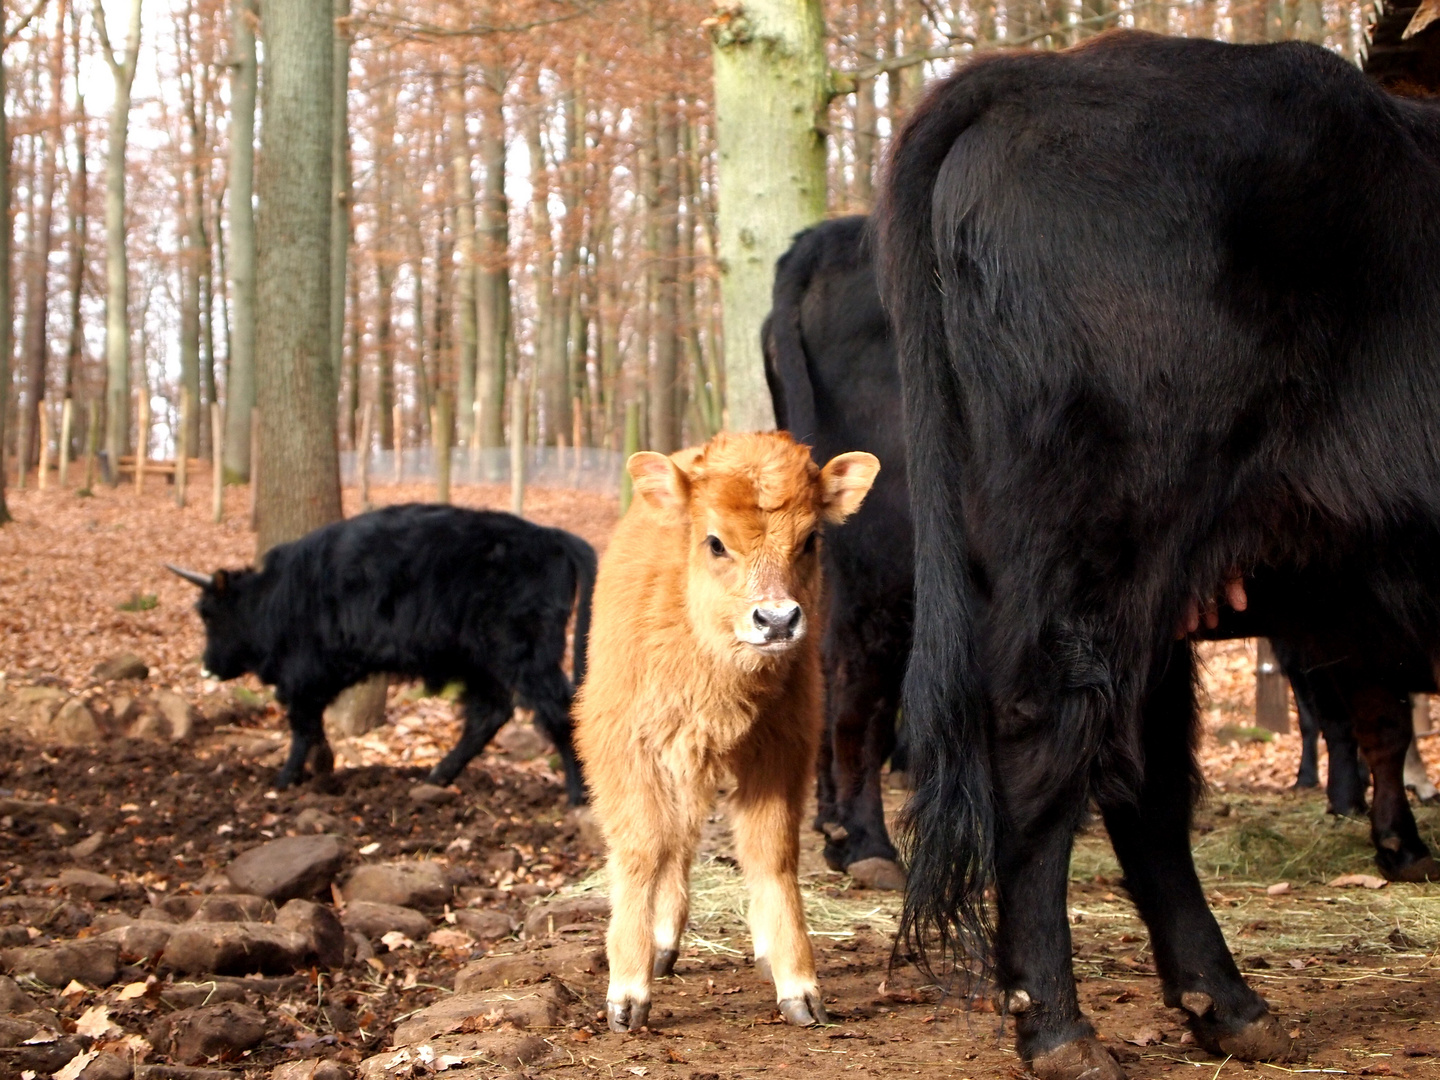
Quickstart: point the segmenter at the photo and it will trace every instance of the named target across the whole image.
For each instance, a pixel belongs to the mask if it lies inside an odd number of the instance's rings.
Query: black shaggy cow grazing
[[[912,629],[913,553],[898,373],[873,268],[866,217],[852,216],[823,223],[800,234],[777,265],[772,310],[761,329],[766,374],[778,425],[811,447],[818,462],[857,448],[874,454],[885,464],[859,513],[829,533],[822,551],[829,596],[823,651],[827,682],[826,732],[818,759],[818,823],[827,833],[826,860],[870,887],[903,888],[904,878],[884,824],[880,772],[895,746],[895,720]]]
[[[1248,1060],[1287,1056],[1291,1041],[1238,971],[1202,894],[1187,842],[1196,792],[1192,650],[1174,632],[1240,571],[1254,601],[1272,587],[1287,600],[1285,634],[1302,645],[1336,701],[1358,716],[1408,710],[1403,670],[1377,692],[1374,673],[1440,639],[1440,310],[1426,300],[1440,290],[1440,112],[1427,103],[1390,98],[1335,54],[1310,45],[1236,46],[1123,32],[1061,54],[1013,54],[973,63],[929,91],[893,144],[880,217],[881,288],[897,332],[908,434],[916,545],[916,635],[903,695],[917,789],[908,813],[911,865],[903,927],[917,950],[931,947],[933,931],[958,953],[989,957],[1024,1058],[1046,1079],[1124,1075],[1077,1008],[1066,901],[1070,838],[1089,798],[1098,800],[1131,895],[1148,926],[1166,1004],[1183,1009],[1201,1046]]]
[[[567,623],[575,607],[574,683],[583,680],[596,556],[588,542],[561,530],[534,525],[510,514],[434,505],[403,505],[382,509],[329,525],[266,553],[263,568],[201,574],[176,571],[202,588],[197,607],[207,631],[204,666],[222,680],[251,672],[275,687],[277,699],[286,707],[293,738],[288,759],[275,781],[280,789],[299,781],[313,749],[317,772],[334,767],[322,724],[324,710],[342,690],[377,672],[416,677],[437,689],[454,680],[464,683],[465,724],[460,741],[432,771],[430,781],[448,785],[504,724],[517,701],[528,706],[562,758],[570,803],[581,804],[586,796],[571,744],[571,685],[563,670]]]

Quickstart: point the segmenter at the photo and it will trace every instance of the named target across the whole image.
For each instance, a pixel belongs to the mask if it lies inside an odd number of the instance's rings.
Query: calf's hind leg
[[[737,855],[750,892],[749,919],[756,963],[768,969],[775,986],[780,1013],[788,1022],[802,1026],[828,1022],[818,985],[798,881],[799,836],[808,772],[808,754],[789,747],[767,747],[763,753],[747,754],[735,764],[737,787],[732,806]]]
[[[1293,1046],[1262,998],[1244,982],[1202,893],[1189,845],[1191,809],[1197,781],[1189,739],[1195,719],[1191,652],[1187,643],[1177,643],[1143,709],[1145,772],[1137,801],[1103,804],[1104,819],[1131,895],[1148,928],[1166,1005],[1184,1009],[1197,1041],[1209,1051],[1248,1060],[1274,1060],[1288,1057]]]

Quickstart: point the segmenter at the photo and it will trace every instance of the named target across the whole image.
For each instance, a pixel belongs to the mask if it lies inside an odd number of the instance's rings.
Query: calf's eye
[[[706,537],[706,543],[711,554],[716,558],[727,556],[727,551],[723,542],[716,536],[712,534]]]

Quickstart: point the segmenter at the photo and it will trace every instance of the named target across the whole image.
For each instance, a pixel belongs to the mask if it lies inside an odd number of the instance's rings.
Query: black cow
[[[848,449],[866,449],[885,464],[860,512],[828,535],[822,554],[830,596],[823,650],[827,679],[826,734],[819,757],[817,826],[827,833],[826,859],[834,869],[846,869],[862,884],[901,889],[905,881],[884,822],[879,772],[895,746],[895,718],[913,627],[913,552],[903,434],[899,416],[899,375],[876,283],[864,216],[832,220],[802,233],[776,266],[773,308],[761,331],[766,374],[778,425],[811,447],[820,462]]]
[[[534,525],[510,514],[419,504],[389,507],[332,524],[267,552],[262,569],[222,570],[212,575],[175,571],[202,588],[197,607],[207,632],[204,666],[222,680],[253,672],[276,689],[276,697],[287,709],[292,735],[290,754],[275,783],[282,789],[300,780],[313,750],[317,773],[334,768],[321,720],[325,709],[343,689],[379,672],[421,678],[434,690],[456,680],[464,684],[465,725],[460,741],[429,775],[430,782],[448,785],[508,719],[517,700],[533,709],[539,726],[562,756],[570,803],[583,803],[585,792],[571,745],[571,684],[563,672],[567,622],[575,606],[574,677],[583,680],[596,556],[588,542],[561,530]]]
[[[1148,927],[1166,1004],[1183,1009],[1201,1046],[1248,1060],[1287,1056],[1292,1042],[1239,972],[1202,894],[1188,846],[1192,800],[1199,791],[1192,649],[1173,630],[1239,571],[1245,574],[1252,626],[1302,648],[1313,685],[1362,730],[1408,733],[1408,664],[1440,637],[1440,310],[1426,300],[1440,287],[1440,112],[1427,103],[1390,98],[1339,56],[1307,44],[1240,46],[1121,32],[1060,54],[1014,53],[974,62],[930,89],[892,144],[879,217],[879,268],[901,363],[916,544],[915,638],[903,695],[916,789],[907,812],[911,860],[902,927],[913,949],[986,956],[1017,1028],[1019,1052],[1043,1078],[1123,1076],[1077,1007],[1066,902],[1070,841],[1089,799],[1098,801],[1130,893]]]
[[[833,869],[846,869],[863,884],[904,887],[884,818],[879,774],[886,757],[896,749],[895,721],[899,683],[910,652],[913,579],[910,516],[904,477],[892,468],[885,498],[832,535],[824,555],[832,588],[825,642],[828,690],[827,731],[819,760],[816,827],[826,834],[825,856]],[[817,460],[847,444],[873,452],[883,461],[904,460],[899,372],[875,277],[867,217],[853,216],[825,222],[798,234],[790,250],[777,262],[773,307],[762,332],[767,377],[778,424],[817,447]],[[1316,743],[1322,729],[1331,753],[1327,792],[1332,813],[1364,816],[1366,777],[1350,715],[1325,712],[1300,646],[1282,639],[1274,643],[1281,666],[1295,689],[1304,747],[1298,784],[1317,784]],[[1398,849],[1376,847],[1381,871],[1397,879],[1424,879],[1436,869],[1425,846],[1403,821],[1375,820],[1376,838],[1407,837]],[[1227,614],[1222,625],[1199,635],[1216,638],[1245,633],[1244,620]],[[1405,804],[1387,790],[1375,802],[1383,815]],[[1398,748],[1398,740],[1388,735],[1368,741]],[[1411,690],[1433,690],[1427,674]],[[1415,783],[1407,756],[1405,784]],[[1395,770],[1381,767],[1387,781]]]

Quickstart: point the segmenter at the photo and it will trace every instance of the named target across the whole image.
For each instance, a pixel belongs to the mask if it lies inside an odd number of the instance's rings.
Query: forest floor
[[[338,745],[334,780],[275,794],[267,786],[288,742],[282,714],[259,683],[206,680],[193,589],[160,568],[167,561],[206,570],[249,563],[253,548],[244,489],[229,492],[226,523],[210,524],[207,489],[180,511],[158,483],[147,492],[10,492],[15,521],[0,536],[0,868],[0,961],[16,982],[0,982],[0,1077],[172,1080],[463,1077],[504,1075],[731,1080],[789,1068],[821,1080],[934,1072],[960,1079],[1026,1075],[989,1001],[945,997],[910,965],[889,967],[898,896],[860,888],[823,865],[818,834],[805,831],[802,879],[831,1026],[800,1030],[779,1023],[769,987],[749,960],[743,898],[721,812],[713,819],[696,872],[693,921],[675,977],[657,985],[650,1033],[619,1037],[604,1029],[603,858],[588,820],[565,807],[561,781],[545,746],[520,718],[443,793],[419,783],[459,733],[452,702],[404,685],[392,687],[386,726]],[[1246,976],[1268,999],[1308,1056],[1303,1064],[1260,1066],[1210,1058],[1190,1042],[1179,1013],[1163,1007],[1144,929],[1126,899],[1102,827],[1081,834],[1071,868],[1070,914],[1081,1003],[1132,1077],[1312,1074],[1440,1077],[1440,994],[1432,987],[1440,945],[1440,886],[1338,887],[1336,877],[1373,873],[1367,823],[1328,817],[1322,793],[1292,791],[1299,736],[1248,742],[1253,705],[1254,643],[1204,645],[1206,798],[1196,817],[1194,847],[1207,895]],[[303,922],[308,944],[288,959],[232,957],[205,970],[163,951],[208,895],[238,892],[223,872],[243,853],[277,839],[324,833],[340,839],[321,913],[235,901],[253,941]],[[614,500],[586,493],[531,490],[526,516],[578,532],[602,549],[618,515]],[[419,868],[435,888],[392,897],[419,911],[363,910],[357,867]],[[127,652],[144,659],[146,678],[101,679],[95,665]],[[336,912],[346,920],[345,945],[325,963],[318,926]],[[457,503],[508,507],[508,489],[458,488]],[[428,497],[428,487],[376,487],[379,504]],[[1440,847],[1440,808],[1416,807],[1423,836]],[[241,916],[210,899],[198,918],[208,929]],[[1440,738],[1421,740],[1433,776],[1440,773]],[[896,810],[905,793],[894,783],[886,796]]]

